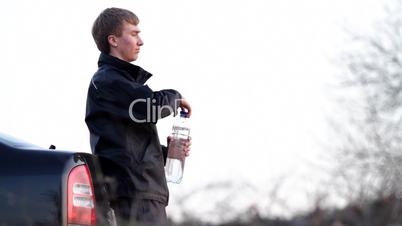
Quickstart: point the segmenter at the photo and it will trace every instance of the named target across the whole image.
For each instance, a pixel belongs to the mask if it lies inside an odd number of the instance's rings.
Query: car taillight
[[[92,225],[96,225],[95,201],[93,185],[91,179],[87,165],[81,165],[72,169],[68,177],[68,181],[67,204],[68,207],[67,212],[67,220],[68,224]]]

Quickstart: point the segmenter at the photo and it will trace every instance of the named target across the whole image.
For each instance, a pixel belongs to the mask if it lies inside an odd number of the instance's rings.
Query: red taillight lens
[[[81,165],[72,169],[68,177],[68,181],[67,206],[68,204],[67,220],[68,224],[92,225],[96,225],[95,201],[93,185],[91,179],[87,165]]]

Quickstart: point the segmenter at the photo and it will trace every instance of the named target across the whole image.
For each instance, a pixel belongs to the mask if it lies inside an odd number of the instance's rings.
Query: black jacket
[[[94,75],[90,83],[88,93],[85,120],[90,132],[90,141],[92,152],[103,159],[101,163],[104,174],[111,179],[109,186],[110,195],[115,198],[124,197],[140,198],[157,200],[167,205],[168,199],[168,190],[164,170],[164,161],[166,157],[166,147],[161,146],[157,132],[156,123],[158,119],[168,116],[171,112],[168,107],[176,112],[177,108],[175,101],[181,99],[180,93],[174,90],[164,90],[153,92],[145,83],[152,75],[140,67],[106,54],[101,53],[98,63],[99,69]],[[161,115],[157,114],[162,106]]]

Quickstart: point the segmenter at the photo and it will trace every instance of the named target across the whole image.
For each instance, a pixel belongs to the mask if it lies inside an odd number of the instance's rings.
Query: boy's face
[[[124,21],[122,27],[122,31],[120,36],[115,36],[115,42],[111,43],[111,54],[114,55],[116,54],[117,57],[125,61],[130,62],[135,61],[138,57],[139,51],[140,53],[140,47],[144,44],[139,35],[140,31],[140,30],[137,26]]]

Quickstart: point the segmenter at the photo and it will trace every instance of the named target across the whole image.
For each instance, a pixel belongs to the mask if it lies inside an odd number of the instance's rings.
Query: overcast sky
[[[318,156],[326,153],[319,143],[328,141],[325,119],[330,116],[333,106],[327,98],[328,85],[336,72],[330,60],[343,46],[343,25],[355,28],[367,27],[381,12],[381,1],[369,0],[303,0],[284,0],[280,1],[246,0],[137,1],[101,0],[86,1],[14,0],[0,3],[2,53],[0,57],[1,71],[0,75],[1,131],[44,147],[54,144],[58,149],[90,152],[88,131],[84,122],[86,94],[90,79],[97,68],[98,53],[90,33],[92,22],[104,8],[113,6],[130,9],[139,16],[144,44],[137,64],[154,74],[147,84],[154,90],[169,88],[177,89],[187,98],[194,108],[191,131],[193,144],[191,156],[187,159],[183,184],[171,186],[172,200],[169,211],[174,213],[176,195],[208,183],[224,181],[248,182],[262,190],[268,190],[275,180],[285,175],[295,182],[289,184],[285,194],[293,206],[303,206],[307,187],[300,181],[311,182],[317,175],[308,163],[320,161]],[[174,119],[170,117],[158,123],[161,140],[165,141]]]

